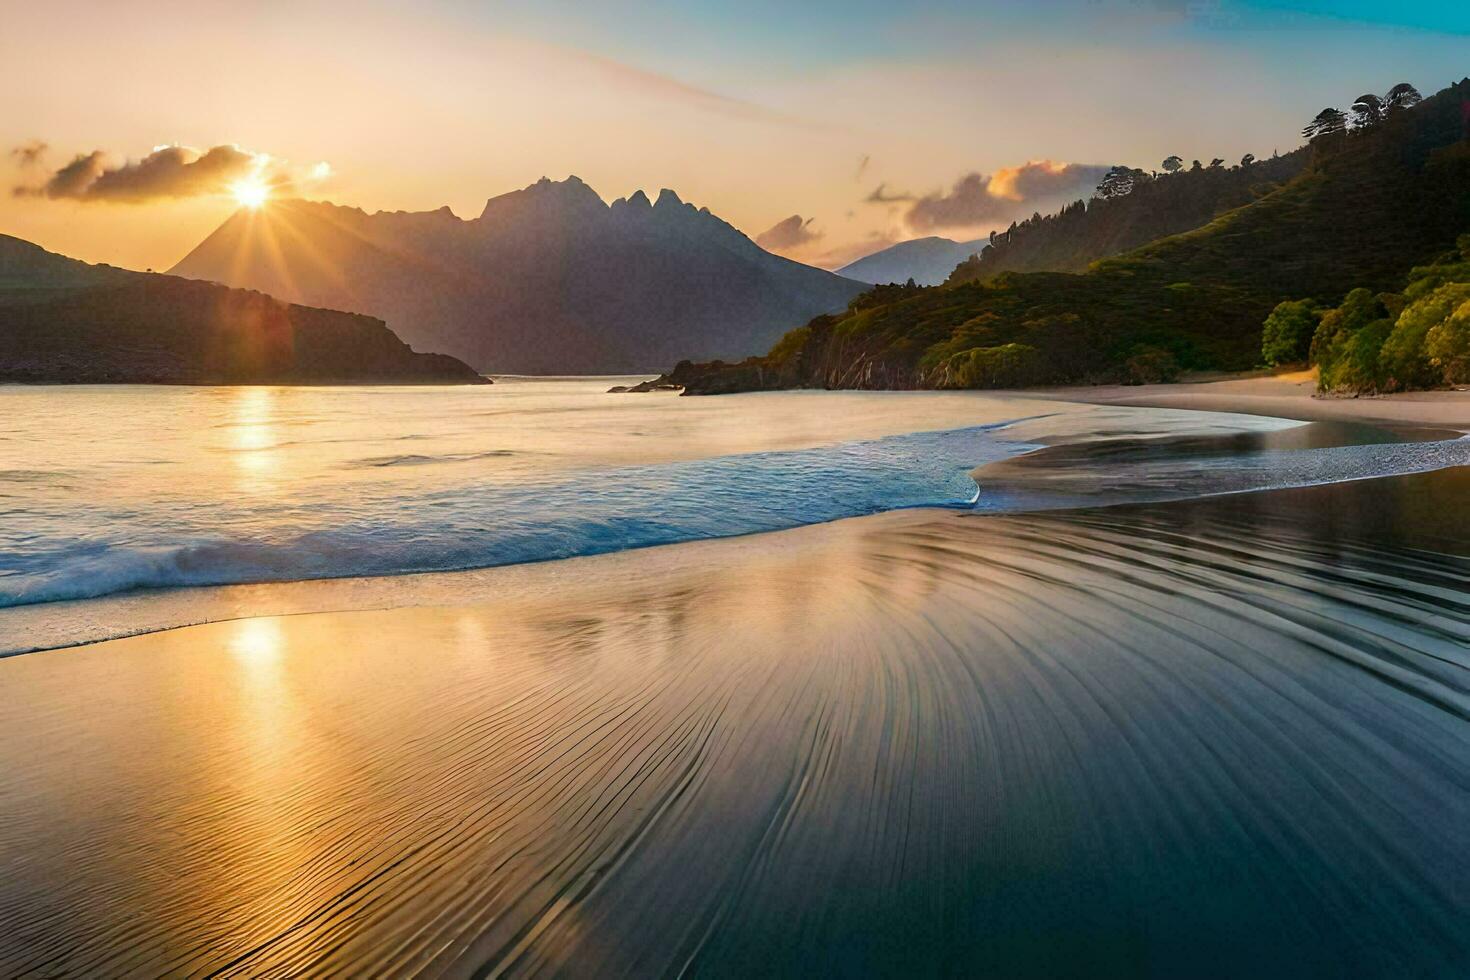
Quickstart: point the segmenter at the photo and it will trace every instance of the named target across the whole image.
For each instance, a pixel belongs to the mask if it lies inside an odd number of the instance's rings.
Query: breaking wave
[[[531,483],[462,482],[448,486],[414,485],[410,490],[373,497],[345,490],[329,500],[269,507],[221,500],[206,507],[127,509],[99,503],[26,517],[24,541],[0,537],[0,607],[103,596],[126,590],[444,571],[539,561],[774,530],[920,506],[966,508],[998,513],[1195,497],[1400,475],[1470,464],[1470,439],[1242,450],[1226,441],[1205,452],[1198,444],[1096,442],[1042,450],[1007,431],[1015,422],[954,430],[919,433],[817,448],[585,470]],[[361,461],[375,468],[447,462],[451,457],[394,456]],[[494,451],[474,455],[480,460],[507,454]]]

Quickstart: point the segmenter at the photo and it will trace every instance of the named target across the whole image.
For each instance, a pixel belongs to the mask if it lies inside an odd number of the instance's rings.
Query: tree
[[[1111,199],[1123,197],[1132,192],[1134,181],[1133,171],[1124,166],[1114,166],[1107,171],[1097,188],[1097,196],[1106,199]]]
[[[1448,325],[1460,307],[1470,308],[1470,283],[1450,282],[1433,289],[1408,304],[1398,317],[1393,328],[1380,353],[1385,375],[1394,389],[1433,387],[1447,381],[1453,383],[1456,379],[1451,352],[1445,344],[1454,329]],[[1436,347],[1432,355],[1428,350],[1428,336],[1435,330]],[[1431,357],[1438,357],[1438,363],[1431,361]]]
[[[1310,346],[1310,359],[1319,369],[1318,385],[1320,391],[1380,391],[1384,380],[1379,358],[1380,349],[1392,330],[1393,320],[1381,297],[1364,288],[1358,288],[1349,292],[1339,307],[1326,311],[1319,322]]]
[[[1162,169],[1168,173],[1172,174],[1177,172],[1183,168],[1183,159],[1177,155],[1171,155],[1163,161],[1161,165]]]
[[[1412,84],[1405,82],[1401,82],[1392,87],[1384,97],[1382,101],[1385,112],[1390,113],[1405,109],[1410,108],[1422,102],[1422,96]]]
[[[1302,131],[1304,138],[1311,142],[1344,132],[1347,124],[1346,116],[1341,110],[1331,107],[1322,109]]]
[[[1240,165],[1242,168],[1246,168],[1252,165],[1256,161],[1256,157],[1252,153],[1247,153],[1241,158]]]
[[[1470,382],[1470,300],[1461,305],[1442,322],[1428,330],[1425,340],[1425,351],[1432,365],[1442,370],[1444,381],[1451,384],[1459,384]]]
[[[1213,158],[1209,166],[1210,169],[1218,169],[1223,167],[1224,161],[1222,158]]]
[[[1197,159],[1192,161],[1191,167],[1191,171],[1200,171],[1202,168],[1202,163]]]
[[[1353,124],[1355,128],[1365,128],[1375,125],[1382,120],[1384,113],[1384,101],[1374,94],[1368,93],[1358,97],[1350,107],[1353,114]]]
[[[1265,363],[1270,366],[1303,362],[1307,359],[1310,345],[1321,315],[1309,300],[1279,302],[1263,323],[1262,346],[1262,356]]]

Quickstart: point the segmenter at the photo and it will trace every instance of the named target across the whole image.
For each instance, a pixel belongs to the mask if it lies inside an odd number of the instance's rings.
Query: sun
[[[230,189],[238,204],[243,207],[256,210],[266,203],[270,195],[270,187],[257,176],[253,176],[238,181],[231,185]]]

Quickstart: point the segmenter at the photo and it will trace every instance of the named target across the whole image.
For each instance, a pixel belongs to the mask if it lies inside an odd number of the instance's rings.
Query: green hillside
[[[1167,380],[1180,370],[1245,369],[1260,363],[1262,321],[1283,300],[1307,298],[1333,305],[1353,287],[1381,290],[1400,287],[1404,270],[1438,257],[1470,226],[1470,143],[1465,139],[1469,78],[1368,128],[1327,134],[1312,141],[1308,167],[1282,187],[1203,226],[1096,264],[1085,273],[1004,273],[989,281],[954,282],[939,288],[882,287],[859,296],[843,314],[818,318],[784,338],[769,354],[737,366],[683,364],[671,378],[692,393],[793,386],[849,388],[1004,387],[1046,383]]]
[[[956,267],[947,280],[951,283],[992,279],[1005,272],[1053,271],[1082,272],[1099,259],[1118,255],[1165,237],[1198,228],[1223,213],[1251,203],[1299,175],[1311,158],[1306,148],[1261,161],[1246,157],[1239,164],[1227,167],[1221,161],[1185,168],[1177,157],[1171,158],[1177,172],[1148,172],[1118,168],[1104,186],[1107,194],[1074,202],[1051,216],[1038,214],[992,236],[989,245]]]

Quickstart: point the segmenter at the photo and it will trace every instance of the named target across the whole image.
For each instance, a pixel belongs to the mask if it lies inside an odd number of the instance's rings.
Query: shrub
[[[1034,383],[1042,375],[1039,350],[1031,346],[1015,343],[1008,343],[1000,346],[975,348],[953,355],[944,365],[941,386],[953,388],[988,388],[1019,387]]]
[[[793,329],[783,336],[773,347],[768,355],[773,364],[782,364],[794,357],[805,347],[811,336],[811,326],[807,325]]]
[[[1394,325],[1392,320],[1386,317],[1370,323],[1346,336],[1334,349],[1332,359],[1321,366],[1319,389],[1325,391],[1375,392],[1386,389],[1386,379],[1380,359],[1381,350]]]
[[[1149,345],[1138,345],[1131,349],[1124,365],[1124,383],[1131,385],[1162,383],[1173,381],[1180,372],[1180,367],[1174,354],[1166,349]]]
[[[1399,316],[1392,332],[1383,345],[1380,355],[1386,390],[1399,390],[1437,386],[1447,380],[1443,366],[1433,362],[1427,348],[1427,336],[1431,330],[1448,320],[1456,310],[1470,300],[1470,283],[1449,283],[1440,286],[1410,303]]]
[[[1322,314],[1309,300],[1284,301],[1277,305],[1263,323],[1262,346],[1262,356],[1265,363],[1271,366],[1304,362],[1307,358],[1313,337]]]
[[[1332,391],[1355,387],[1356,379],[1377,376],[1376,357],[1393,324],[1382,301],[1367,289],[1357,288],[1348,293],[1341,305],[1324,313],[1314,333],[1310,347],[1310,358],[1319,368],[1319,391]],[[1385,328],[1360,342],[1354,339],[1369,326],[1385,324]],[[1362,358],[1370,346],[1374,362],[1370,371],[1365,371]],[[1344,366],[1348,358],[1354,358],[1352,365]],[[1370,390],[1377,390],[1377,382],[1370,384]]]
[[[1445,319],[1428,330],[1425,339],[1425,351],[1431,364],[1442,371],[1443,381],[1450,384],[1470,383],[1470,299],[1461,302]],[[1461,288],[1470,290],[1470,286],[1461,284]]]

